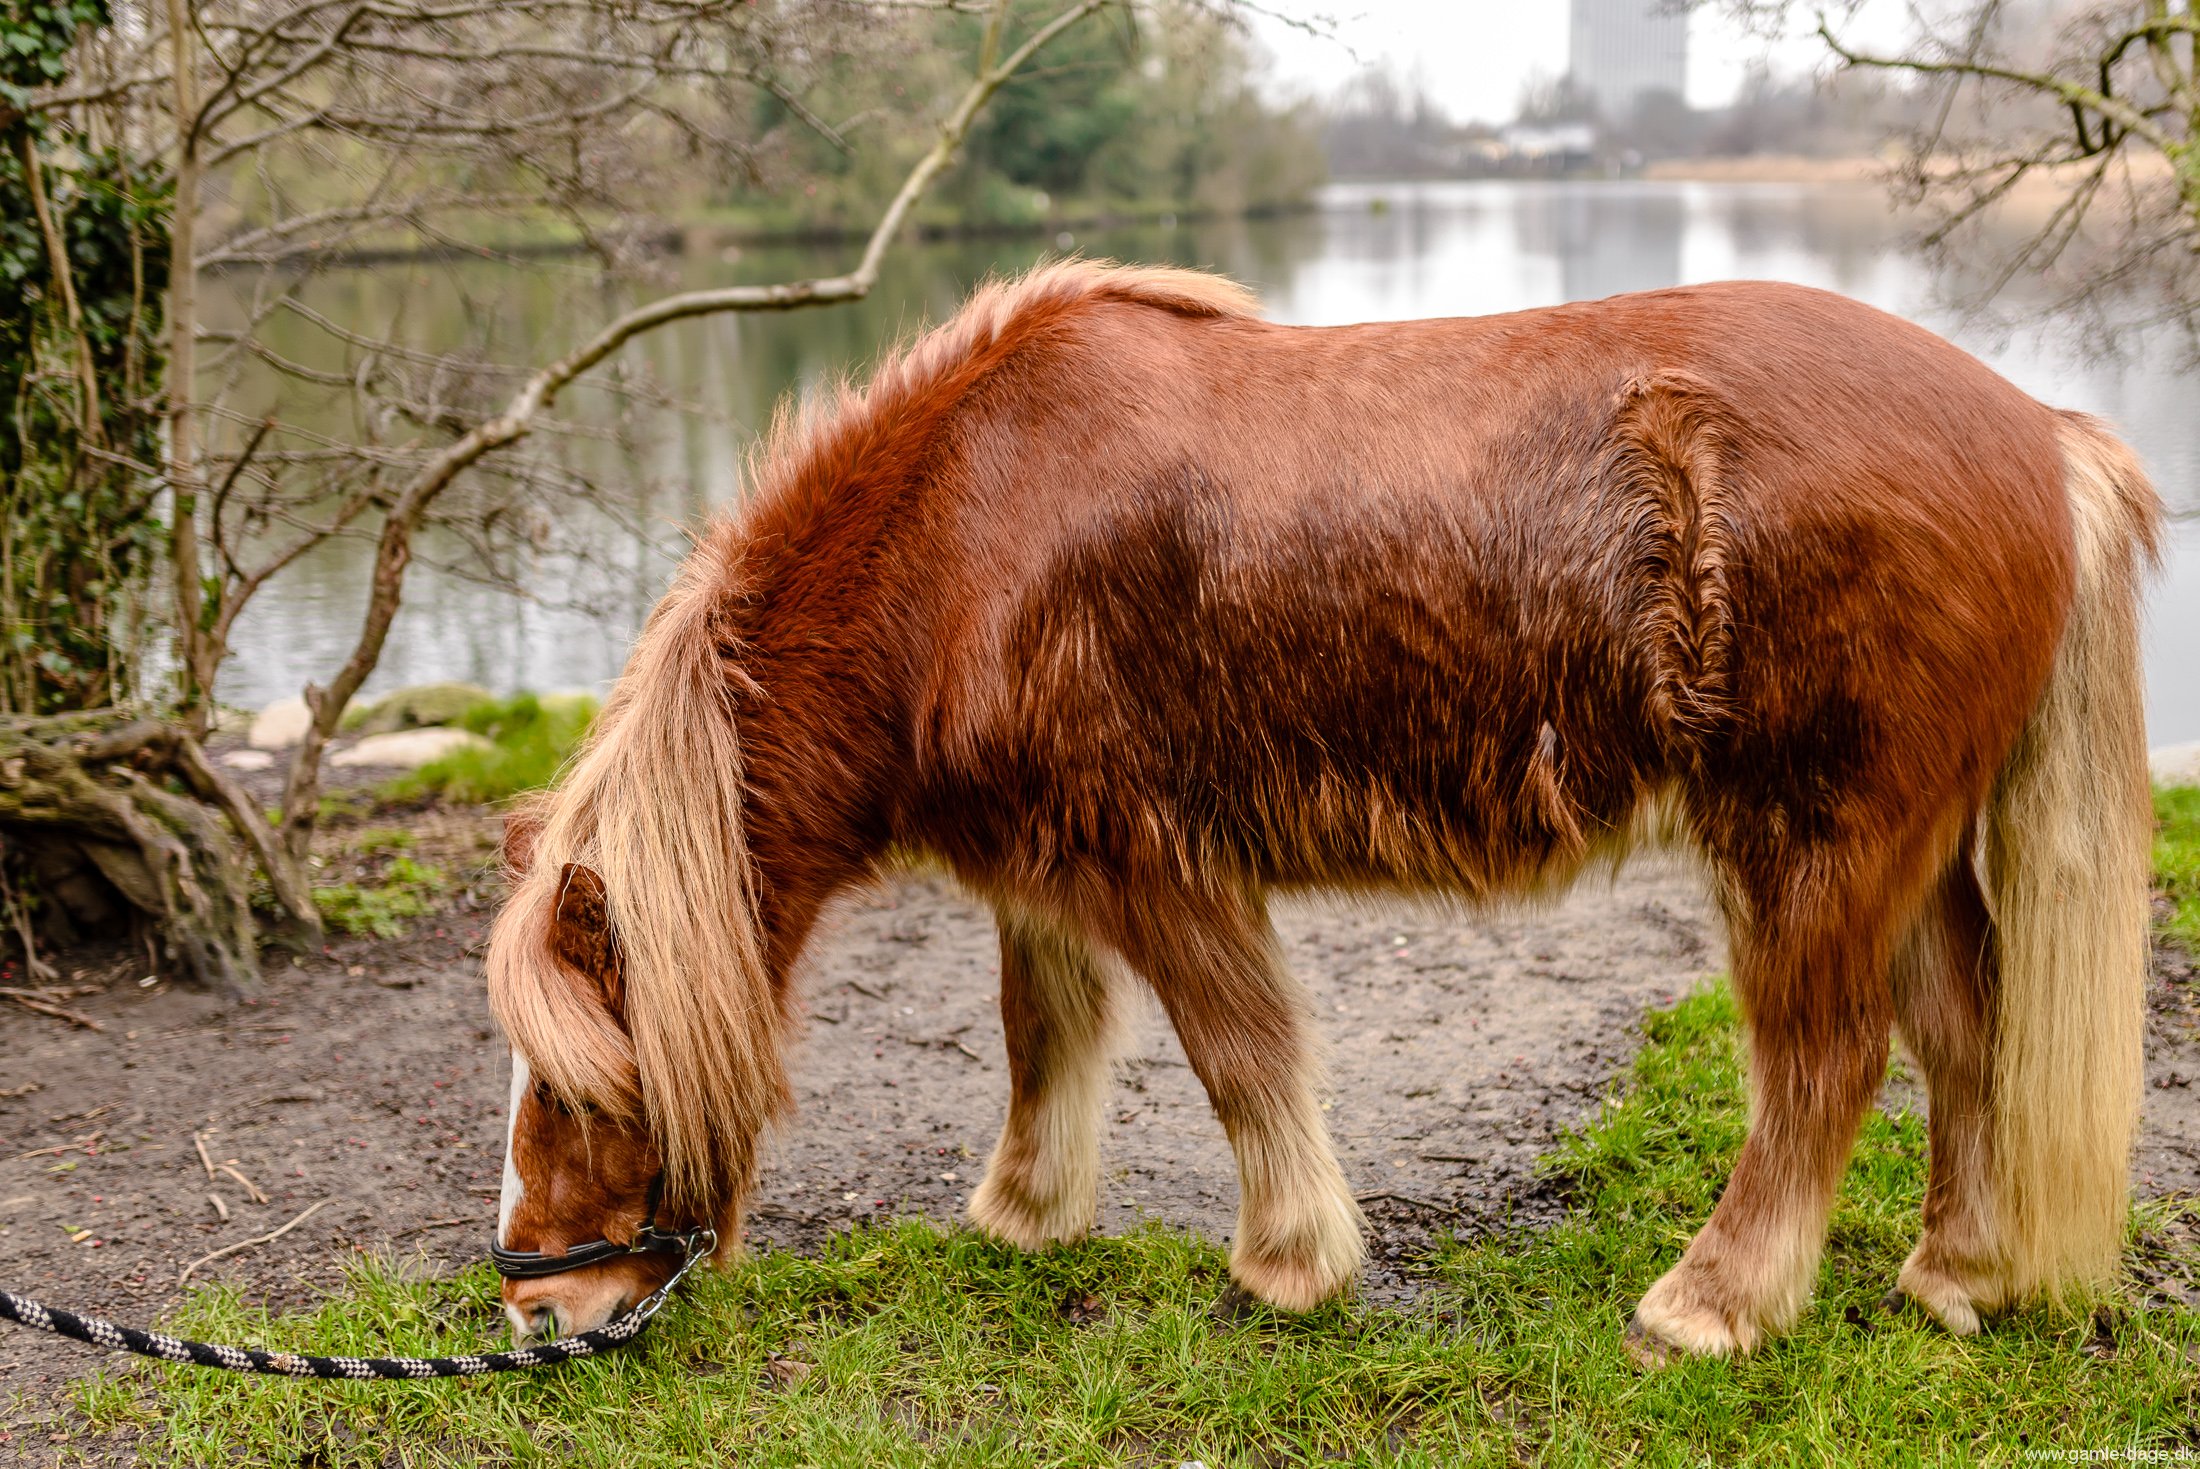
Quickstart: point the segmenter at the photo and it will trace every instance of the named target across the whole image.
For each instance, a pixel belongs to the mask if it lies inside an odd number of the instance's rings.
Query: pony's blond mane
[[[704,1218],[741,1193],[754,1172],[756,1135],[788,1102],[781,1043],[788,1016],[764,964],[742,817],[743,774],[732,699],[746,681],[731,658],[747,530],[723,517],[710,525],[641,633],[623,674],[561,786],[535,805],[542,827],[493,934],[487,967],[491,1007],[536,1079],[560,1096],[648,1126],[661,1150],[668,1206]],[[982,286],[951,320],[884,361],[861,391],[844,384],[801,412],[783,409],[750,467],[759,507],[832,470],[860,466],[861,448],[924,416],[912,412],[926,396],[949,397],[995,353],[1012,348],[1062,309],[1111,299],[1199,317],[1252,315],[1257,303],[1236,283],[1198,272],[1070,260]],[[624,1024],[553,956],[548,939],[570,865],[597,876],[623,976]]]
[[[741,760],[731,702],[735,671],[722,655],[724,614],[738,574],[739,544],[729,525],[719,523],[686,562],[671,591],[654,610],[589,741],[555,794],[544,803],[531,863],[498,921],[487,966],[492,1007],[535,1077],[558,1095],[649,1124],[661,1150],[668,1202],[701,1213],[713,1210],[754,1171],[754,1134],[786,1101],[778,1034],[783,1019],[762,959],[741,816]],[[554,957],[548,939],[570,863],[597,875],[623,981],[624,1025]]]

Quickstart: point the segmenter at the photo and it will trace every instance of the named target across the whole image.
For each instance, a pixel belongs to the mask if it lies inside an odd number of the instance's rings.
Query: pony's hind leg
[[[1887,974],[1893,943],[1887,914],[1886,866],[1852,850],[1778,853],[1766,865],[1779,875],[1754,883],[1728,870],[1728,903],[1734,986],[1746,1027],[1752,1115],[1744,1147],[1713,1213],[1679,1260],[1643,1297],[1629,1326],[1630,1345],[1644,1360],[1660,1360],[1675,1350],[1707,1355],[1746,1352],[1791,1324],[1810,1294],[1835,1191],[1862,1116],[1883,1078],[1892,1023]]]
[[[1107,962],[1080,938],[1029,916],[1002,911],[997,915],[1001,942],[1001,1005],[1010,1076],[1009,1113],[981,1184],[970,1199],[969,1216],[984,1232],[1028,1250],[1083,1237],[1094,1224],[1098,1181],[1098,1117],[1109,1081],[1111,1000]]]
[[[1977,1331],[1980,1310],[1999,1303],[2003,1273],[1996,1241],[1990,1107],[1994,987],[1988,911],[1975,873],[1967,860],[1956,861],[1928,899],[1895,958],[1891,979],[1898,1031],[1922,1075],[1928,1095],[1930,1166],[1920,1241],[1901,1271],[1892,1298],[1909,1297],[1958,1335]]]
[[[1152,903],[1126,925],[1122,945],[1125,956],[1152,983],[1233,1147],[1242,1197],[1231,1259],[1232,1278],[1250,1294],[1286,1310],[1307,1311],[1348,1288],[1363,1258],[1362,1219],[1332,1150],[1315,1091],[1319,1071],[1306,992],[1288,971],[1260,899],[1250,895]]]

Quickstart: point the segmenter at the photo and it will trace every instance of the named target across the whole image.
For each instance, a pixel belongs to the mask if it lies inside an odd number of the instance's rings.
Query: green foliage
[[[1304,204],[1324,176],[1319,136],[1310,113],[1269,106],[1253,84],[1245,44],[1237,31],[1200,5],[1171,0],[1151,10],[1112,9],[1061,34],[997,92],[976,120],[956,171],[940,185],[923,222],[959,228],[1029,227],[1060,218],[1273,208]],[[905,127],[899,136],[871,128],[850,157],[794,128],[789,153],[809,180],[791,218],[780,216],[785,198],[731,196],[709,201],[771,226],[866,229],[933,131],[928,127]],[[986,25],[983,16],[954,15],[910,24],[933,27],[909,47],[907,62],[883,73],[855,68],[825,81],[809,99],[813,109],[835,116],[908,116],[914,109],[937,109],[968,83]],[[1006,52],[1057,11],[1036,0],[1018,0],[1000,44]],[[764,122],[784,119],[776,103],[765,103]]]
[[[1078,25],[1052,42],[1038,65],[1003,85],[976,122],[965,145],[965,156],[975,171],[991,170],[1012,185],[1071,195],[1093,187],[1096,157],[1114,140],[1140,123],[1141,84],[1136,27],[1127,12]],[[979,22],[971,19],[960,26],[958,53],[975,51]],[[1025,6],[1030,15],[1044,15],[1034,7]]]
[[[1554,1230],[1438,1248],[1424,1300],[1403,1310],[1347,1303],[1295,1318],[1233,1304],[1220,1251],[1160,1227],[1030,1255],[915,1220],[862,1226],[806,1256],[770,1249],[700,1283],[635,1349],[550,1372],[470,1381],[363,1385],[272,1382],[173,1368],[129,1391],[80,1389],[77,1406],[95,1428],[129,1424],[158,1432],[161,1457],[199,1465],[567,1463],[652,1469],[707,1461],[765,1465],[1470,1464],[1756,1464],[2018,1460],[2028,1448],[2173,1451],[2189,1441],[2200,1315],[2150,1306],[2098,1318],[2025,1311],[1966,1341],[1875,1306],[1917,1231],[1926,1143],[1915,1116],[1871,1116],[1837,1206],[1818,1298],[1791,1335],[1742,1362],[1694,1361],[1649,1374],[1631,1365],[1621,1341],[1627,1307],[1672,1260],[1712,1203],[1740,1142],[1746,1113],[1733,1002],[1722,988],[1652,1017],[1629,1094],[1564,1143],[1549,1165],[1576,1190],[1580,1209]],[[348,1293],[309,1313],[270,1319],[225,1290],[200,1291],[172,1326],[187,1333],[326,1353],[449,1353],[483,1349],[503,1335],[494,1277],[482,1268],[445,1282],[372,1261],[355,1270]]]
[[[441,868],[398,855],[390,860],[378,884],[348,882],[315,887],[312,895],[327,927],[349,935],[394,938],[402,936],[416,919],[432,911],[435,902],[449,887],[447,876]]]
[[[2200,786],[2158,788],[2154,796],[2157,831],[2152,853],[2156,885],[2173,903],[2173,911],[2162,932],[2195,951],[2200,951]]]
[[[47,712],[111,703],[129,687],[127,620],[154,566],[160,527],[144,465],[159,462],[159,304],[165,285],[168,196],[155,171],[118,152],[98,150],[22,114],[32,88],[61,78],[79,27],[104,23],[107,9],[95,0],[13,7],[0,20],[0,481],[7,489],[0,526],[0,711]],[[80,330],[68,320],[55,260],[36,216],[25,154],[34,158],[80,309]],[[101,411],[88,425],[85,362]]]
[[[465,682],[445,682],[400,689],[381,699],[365,704],[352,704],[341,717],[341,728],[345,733],[369,734],[460,723],[475,707],[492,697],[487,689]]]
[[[0,124],[11,124],[15,119],[7,114],[27,112],[34,88],[60,83],[66,76],[67,57],[81,29],[106,25],[110,18],[107,0],[30,0],[29,4],[18,0],[0,14],[0,108]]]
[[[478,703],[453,723],[490,740],[491,746],[453,752],[385,784],[379,793],[386,799],[404,800],[432,794],[456,802],[481,804],[499,801],[551,784],[588,729],[599,707],[594,699],[575,697],[544,697],[524,693],[512,698]]]
[[[1252,84],[1243,41],[1229,26],[1193,6],[1173,4],[1141,19],[1135,11],[1109,12],[1058,37],[1032,67],[1002,86],[972,130],[959,187],[966,197],[992,179],[1086,204],[1163,202],[1180,209],[1226,211],[1303,203],[1322,180],[1321,150],[1309,118],[1265,104]],[[976,48],[976,22],[965,18],[954,52],[967,55]],[[1017,7],[1026,24],[1053,13],[1040,4]]]

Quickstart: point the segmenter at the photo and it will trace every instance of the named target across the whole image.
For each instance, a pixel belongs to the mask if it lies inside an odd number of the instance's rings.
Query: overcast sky
[[[1324,96],[1367,65],[1383,65],[1423,90],[1457,120],[1505,121],[1513,116],[1524,84],[1535,74],[1555,78],[1567,69],[1569,0],[1272,0],[1271,10],[1301,18],[1325,14],[1335,20],[1334,39],[1318,39],[1264,14],[1253,21],[1254,34],[1274,61],[1277,84],[1287,90]],[[1799,19],[1793,35],[1774,43],[1745,32],[1712,7],[1691,15],[1688,100],[1701,108],[1730,101],[1752,59],[1767,58],[1783,74],[1807,72],[1823,63],[1823,47],[1808,35],[1808,19]],[[1896,0],[1871,0],[1841,30],[1853,42],[1883,44],[1900,38],[1903,6]],[[1808,17],[1811,7],[1798,5],[1799,16]]]

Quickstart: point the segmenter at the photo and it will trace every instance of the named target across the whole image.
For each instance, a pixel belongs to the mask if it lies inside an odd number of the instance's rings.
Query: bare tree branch
[[[1922,241],[1968,283],[1966,304],[1978,311],[2020,285],[2040,311],[2079,322],[2098,346],[2113,347],[2121,328],[2182,322],[2200,351],[2200,6],[2189,0],[2120,0],[2077,15],[2049,44],[2018,8],[1980,0],[1940,19],[1961,41],[1949,41],[1913,9],[1916,38],[1895,51],[1872,51],[1847,44],[1822,12],[1816,34],[1842,66],[1916,78],[1941,89],[1934,123],[1911,139],[1909,157],[1894,175],[1900,195],[1928,215]],[[1957,98],[1967,100],[1958,127]]]
[[[1004,84],[1055,37],[1119,0],[1080,0],[1040,26],[1004,56],[1000,52],[1009,0],[998,0],[984,33],[976,74],[939,125],[937,139],[907,174],[870,234],[855,268],[845,274],[765,286],[740,286],[682,293],[660,299],[614,319],[583,344],[531,375],[503,407],[435,455],[394,498],[384,516],[378,538],[368,610],[351,654],[327,686],[309,685],[305,697],[314,717],[289,766],[284,801],[286,831],[293,851],[301,853],[310,836],[317,802],[320,757],[345,708],[376,666],[397,611],[416,533],[429,508],[459,476],[481,459],[526,437],[563,389],[636,337],[677,321],[734,311],[773,311],[859,300],[872,290],[884,260],[915,204],[952,161],[983,107]]]
[[[2054,97],[2069,106],[2098,114],[2170,154],[2179,147],[2179,142],[2144,113],[2104,91],[2046,72],[2034,72],[1973,60],[1937,62],[1921,58],[1887,57],[1848,50],[1822,21],[1817,34],[1844,64],[1856,67],[1905,71],[1916,75],[1988,78],[2011,82]]]

